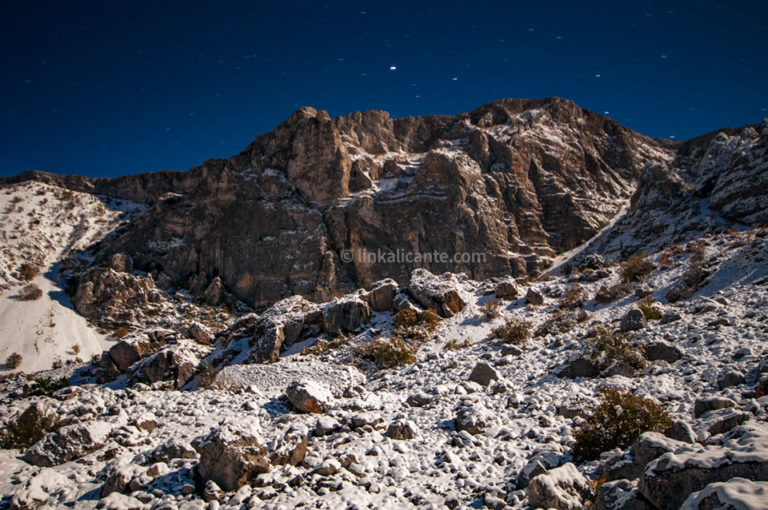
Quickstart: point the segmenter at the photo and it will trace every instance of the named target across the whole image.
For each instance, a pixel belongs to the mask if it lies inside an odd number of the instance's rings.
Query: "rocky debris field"
[[[486,508],[645,509],[765,508],[768,477],[768,229],[759,227],[709,235],[619,264],[592,254],[579,255],[555,274],[533,280],[504,278],[475,281],[464,275],[415,272],[404,287],[389,279],[325,303],[313,303],[294,295],[259,313],[227,312],[185,293],[170,295],[154,281],[127,285],[125,280],[146,278],[118,257],[97,276],[80,279],[75,305],[121,308],[116,303],[131,303],[134,316],[113,318],[128,330],[96,361],[36,375],[33,382],[20,375],[5,377],[0,390],[3,449],[0,453],[2,505],[17,508],[64,506],[108,508],[403,508]],[[153,317],[164,326],[140,327],[144,317]],[[206,313],[221,314],[216,321],[200,321]]]

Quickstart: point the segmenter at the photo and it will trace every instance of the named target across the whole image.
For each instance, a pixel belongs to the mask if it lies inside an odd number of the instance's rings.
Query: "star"
[[[393,71],[397,70],[397,66],[393,66],[395,65],[389,67],[390,72],[391,71]]]

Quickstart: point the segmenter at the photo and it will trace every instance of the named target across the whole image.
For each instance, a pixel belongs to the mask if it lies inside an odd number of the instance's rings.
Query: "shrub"
[[[573,319],[561,314],[557,314],[543,323],[534,331],[534,337],[543,337],[549,335],[556,335],[566,333],[574,328],[576,323]]]
[[[46,378],[48,377],[37,378],[33,380],[33,384],[30,389],[26,391],[25,396],[29,397],[34,396],[49,396],[58,390],[66,387],[71,386],[71,380],[67,377],[64,376],[56,379]]]
[[[15,352],[6,358],[6,366],[10,369],[14,369],[18,368],[21,364],[23,359],[21,355]]]
[[[649,431],[662,431],[671,426],[672,421],[664,407],[649,399],[639,398],[629,392],[623,393],[613,389],[602,389],[600,396],[600,403],[587,419],[585,424],[574,432],[574,437],[576,441],[574,448],[574,458],[579,461],[597,458],[602,452],[615,448],[626,448],[643,433]]]
[[[609,287],[604,285],[599,288],[593,300],[598,303],[609,303],[629,294],[630,290],[628,285],[624,284],[619,284]]]
[[[429,309],[419,314],[418,319],[418,324],[425,328],[430,333],[435,331],[441,319],[434,309]]]
[[[559,306],[562,309],[571,309],[583,306],[584,289],[581,285],[575,283],[568,286],[565,290],[565,292]]]
[[[33,284],[28,284],[22,288],[19,292],[19,298],[26,301],[37,300],[41,298],[43,293],[41,289],[37,285]]]
[[[532,323],[515,318],[510,318],[505,321],[505,324],[493,329],[491,333],[492,338],[494,338],[506,344],[511,344],[518,345],[526,342],[531,338]]]
[[[648,294],[643,301],[639,303],[638,308],[640,309],[647,320],[660,320],[662,316],[662,312],[659,308],[654,305],[652,298]]]
[[[18,270],[19,278],[26,281],[30,281],[36,277],[39,273],[39,269],[36,265],[26,262],[21,264]]]
[[[125,327],[120,327],[112,332],[112,336],[117,339],[120,339],[124,337],[130,333],[129,329]]]
[[[301,353],[303,356],[310,355],[319,356],[330,350],[338,348],[349,342],[349,337],[343,334],[339,334],[333,340],[318,339],[314,345],[302,348]]]
[[[646,278],[656,268],[655,264],[641,253],[631,256],[627,261],[621,264],[620,274],[621,278],[624,283],[633,283],[638,282]]]
[[[60,426],[60,421],[58,416],[49,410],[45,409],[41,412],[36,412],[26,411],[8,424],[4,435],[0,441],[2,448],[9,449],[20,449],[25,450],[40,440],[47,433],[57,430]]]
[[[81,352],[81,348],[79,344],[75,344],[72,346],[72,350],[75,355],[77,355]]]
[[[443,345],[443,350],[448,351],[457,351],[464,348],[471,346],[471,343],[467,338],[460,342],[456,339],[451,339]]]
[[[500,314],[501,305],[499,300],[491,298],[484,302],[480,309],[483,316],[489,321],[498,318]]]
[[[418,322],[418,317],[416,312],[412,309],[404,308],[395,314],[392,318],[394,325],[400,327],[415,326]]]
[[[417,361],[415,349],[406,343],[402,337],[396,335],[388,339],[378,338],[358,348],[358,353],[362,358],[374,362],[381,367],[390,368],[413,363]]]
[[[632,345],[631,338],[627,335],[618,332],[614,333],[604,325],[596,325],[586,339],[592,350],[591,358],[600,362],[601,368],[606,368],[614,362],[625,364],[637,369],[646,367],[646,361],[640,349]]]

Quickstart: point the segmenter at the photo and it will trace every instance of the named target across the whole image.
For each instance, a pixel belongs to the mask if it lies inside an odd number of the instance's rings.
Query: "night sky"
[[[96,176],[110,176],[172,168],[187,169],[213,157],[228,157],[241,151],[257,134],[270,130],[300,106],[310,105],[336,116],[357,110],[386,109],[395,117],[426,114],[456,114],[503,97],[564,97],[654,137],[684,139],[723,127],[756,123],[768,115],[768,50],[765,28],[768,6],[765,2],[588,2],[517,1],[362,2],[195,2],[129,1],[5,2],[0,24],[3,51],[0,70],[0,176],[31,169]]]

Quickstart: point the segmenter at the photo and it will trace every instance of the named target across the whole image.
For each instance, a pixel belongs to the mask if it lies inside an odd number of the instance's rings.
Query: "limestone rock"
[[[642,311],[638,309],[630,309],[622,318],[620,324],[620,330],[623,332],[634,331],[642,329],[646,326],[647,321]]]
[[[302,382],[294,381],[288,387],[285,394],[287,399],[297,411],[307,413],[323,413],[328,411],[332,405],[333,397],[328,389],[321,384],[316,382]]]
[[[29,448],[23,457],[25,461],[37,466],[50,467],[74,460],[103,447],[113,429],[113,425],[107,422],[98,421],[79,424],[68,425],[48,434],[42,439]]]
[[[366,295],[371,309],[372,311],[381,312],[390,311],[393,307],[395,294],[397,293],[398,287],[397,282],[390,278],[371,284]]]
[[[441,276],[437,276],[424,269],[417,269],[412,273],[408,291],[419,304],[426,309],[433,309],[443,317],[450,317],[462,309],[465,305],[457,290],[455,281],[453,281],[454,275],[448,274]]]
[[[250,482],[258,475],[269,471],[270,465],[264,444],[256,424],[252,422],[244,423],[227,423],[209,433],[202,441],[199,448],[200,458],[198,469],[200,476],[204,482],[211,480],[225,491],[233,491]]]
[[[325,305],[322,312],[324,330],[334,333],[342,331],[345,332],[350,332],[355,330],[368,321],[370,317],[370,308],[367,302],[356,294],[339,299],[334,300]]]
[[[499,376],[496,370],[492,366],[485,362],[478,362],[473,369],[469,376],[469,380],[477,383],[483,386],[488,386],[493,380],[499,380]]]
[[[588,481],[571,462],[537,476],[532,479],[528,485],[527,490],[529,505],[533,507],[550,508],[558,510],[580,510],[591,497],[591,488]]]
[[[538,306],[542,305],[544,302],[544,295],[537,290],[531,287],[528,290],[525,296],[525,301],[526,303]]]

